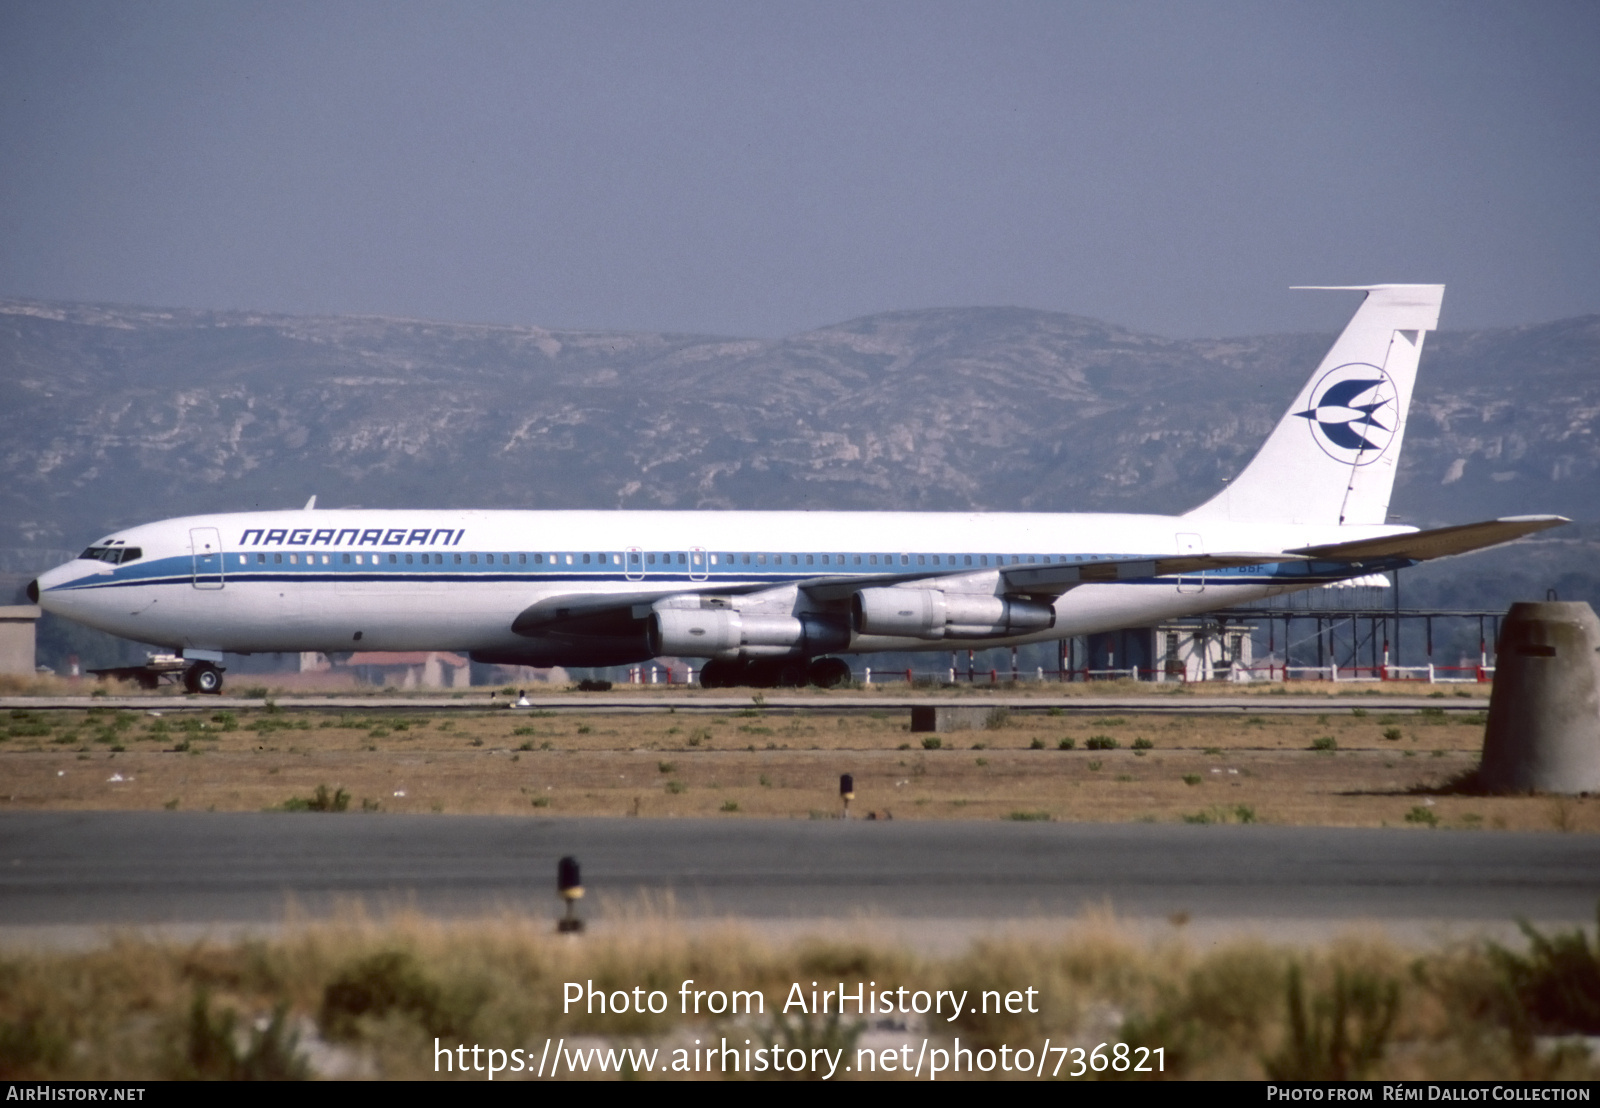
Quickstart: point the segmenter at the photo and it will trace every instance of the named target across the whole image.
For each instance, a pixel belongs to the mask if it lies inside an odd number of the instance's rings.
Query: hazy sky
[[[1444,281],[1446,328],[1535,322],[1600,310],[1600,3],[1581,2],[1374,2],[726,3],[88,2],[0,0],[0,295],[306,313],[372,313],[583,328],[667,330],[777,336],[890,308],[1011,304],[1086,314],[1176,337],[1339,327],[1350,298],[1286,291],[1290,284]]]

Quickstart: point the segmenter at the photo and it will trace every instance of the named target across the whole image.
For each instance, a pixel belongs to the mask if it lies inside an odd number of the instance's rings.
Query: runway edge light
[[[575,915],[576,902],[583,897],[584,891],[581,882],[579,862],[572,856],[564,856],[559,860],[557,878],[558,893],[564,899],[566,911],[565,915],[558,923],[558,933],[576,933],[584,930],[584,921]]]

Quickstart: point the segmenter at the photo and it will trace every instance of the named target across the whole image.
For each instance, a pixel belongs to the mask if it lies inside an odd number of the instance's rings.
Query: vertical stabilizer
[[[1377,285],[1339,288],[1367,292],[1365,300],[1256,456],[1222,492],[1188,514],[1186,518],[1309,524],[1375,525],[1385,524],[1425,332],[1436,329],[1444,285]]]

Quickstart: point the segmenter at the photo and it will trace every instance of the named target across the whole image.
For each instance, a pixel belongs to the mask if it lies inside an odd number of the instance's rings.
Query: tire
[[[747,682],[750,686],[760,688],[789,688],[802,687],[807,683],[808,673],[805,660],[801,658],[762,658],[751,662],[748,669]]]
[[[777,687],[786,688],[801,688],[809,684],[809,674],[806,660],[802,658],[781,660],[777,668],[775,683]]]
[[[778,660],[769,658],[760,658],[748,663],[744,679],[744,683],[750,687],[759,688],[773,688],[778,686]]]
[[[700,684],[702,688],[731,688],[742,682],[744,668],[741,663],[724,659],[710,659],[702,667],[700,673]]]
[[[222,671],[212,664],[202,662],[193,666],[184,673],[184,687],[192,693],[205,694],[220,694],[223,684]]]
[[[808,672],[811,683],[822,688],[833,688],[852,680],[852,672],[848,664],[840,658],[826,657],[817,659],[810,664]]]

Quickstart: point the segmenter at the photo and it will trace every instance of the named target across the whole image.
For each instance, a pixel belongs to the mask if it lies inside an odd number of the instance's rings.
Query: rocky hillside
[[[195,312],[0,300],[0,570],[30,572],[120,525],[201,511],[297,506],[314,492],[325,506],[1126,510],[1179,511],[1205,498],[1248,459],[1327,347],[1331,335],[1280,335],[1208,341],[1172,341],[1078,316],[1017,309],[944,309],[875,315],[777,341],[687,335],[571,332],[392,319]],[[1423,525],[1534,511],[1600,519],[1600,315],[1534,326],[1430,336],[1394,505],[1400,518]]]

